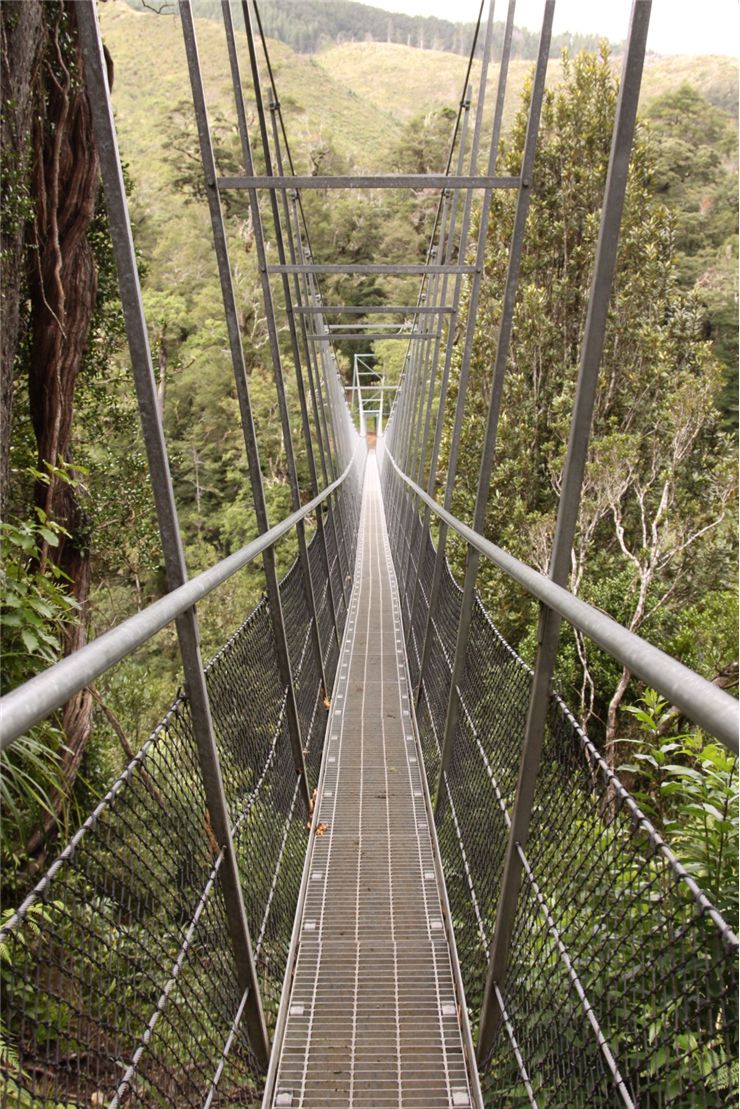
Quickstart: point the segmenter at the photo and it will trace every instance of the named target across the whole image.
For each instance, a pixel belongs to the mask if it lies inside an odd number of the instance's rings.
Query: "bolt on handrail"
[[[598,646],[664,696],[693,722],[720,741],[734,753],[738,754],[738,703],[733,697],[663,651],[621,625],[608,615],[552,581],[466,525],[431,497],[401,469],[385,443],[383,452],[407,486],[443,522],[509,577],[588,637]]]

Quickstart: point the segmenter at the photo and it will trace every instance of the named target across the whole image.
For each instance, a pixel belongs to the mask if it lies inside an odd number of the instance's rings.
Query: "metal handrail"
[[[443,508],[402,470],[384,443],[383,452],[407,486],[446,524],[485,557],[536,598],[590,638],[594,643],[664,696],[693,722],[718,739],[734,753],[738,754],[738,703],[734,698],[669,655],[622,626],[610,616],[581,599],[483,537]]]
[[[4,696],[0,700],[0,751],[4,750],[26,731],[63,704],[73,695],[135,650],[275,543],[326,500],[345,480],[355,463],[363,441],[358,440],[352,459],[343,473],[316,497],[243,547],[76,651]]]

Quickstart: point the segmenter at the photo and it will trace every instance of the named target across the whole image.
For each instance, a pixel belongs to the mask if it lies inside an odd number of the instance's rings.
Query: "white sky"
[[[740,0],[653,0],[648,49],[663,54],[721,54],[737,56],[740,40]],[[631,3],[627,0],[556,0],[554,32],[591,32],[603,35],[615,43],[626,39]],[[430,15],[455,21],[470,21],[477,18],[480,0],[366,0],[372,4],[390,11]],[[517,0],[516,24],[535,30],[539,29],[542,13],[542,0]],[[497,0],[496,18],[505,18],[506,5],[504,0]]]

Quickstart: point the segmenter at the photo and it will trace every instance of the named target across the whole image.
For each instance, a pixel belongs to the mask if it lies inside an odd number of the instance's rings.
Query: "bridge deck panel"
[[[269,1093],[269,1106],[359,1109],[473,1106],[451,947],[439,887],[418,742],[413,715],[398,596],[387,537],[375,457],[369,455],[354,588],[329,721],[314,833],[310,847],[294,976],[288,997],[276,1079]]]

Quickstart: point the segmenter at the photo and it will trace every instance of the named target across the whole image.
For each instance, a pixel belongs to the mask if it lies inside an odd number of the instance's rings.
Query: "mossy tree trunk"
[[[26,266],[29,302],[29,341],[28,384],[31,417],[37,443],[39,472],[49,471],[48,480],[36,482],[35,506],[66,530],[58,545],[41,548],[41,569],[52,560],[68,578],[78,610],[64,635],[63,652],[66,656],[86,644],[91,573],[90,534],[84,503],[84,491],[73,467],[73,422],[76,389],[90,339],[98,288],[95,258],[88,234],[94,215],[99,186],[99,168],[77,34],[76,6],[71,0],[42,4],[44,29],[43,55],[39,69],[31,140],[32,150],[31,187],[34,209],[27,236]],[[91,731],[93,701],[89,690],[83,690],[68,701],[61,712],[66,747],[62,754],[62,786],[52,801],[59,815],[74,784]],[[40,852],[58,822],[51,812],[28,844],[30,855]]]
[[[8,500],[10,448],[16,364],[21,328],[21,310],[25,295],[24,257],[26,248],[27,221],[32,209],[30,196],[31,132],[45,36],[44,7],[42,0],[7,0],[0,8],[0,78],[2,101],[0,116],[0,148],[2,192],[0,200],[0,517],[5,518]]]

